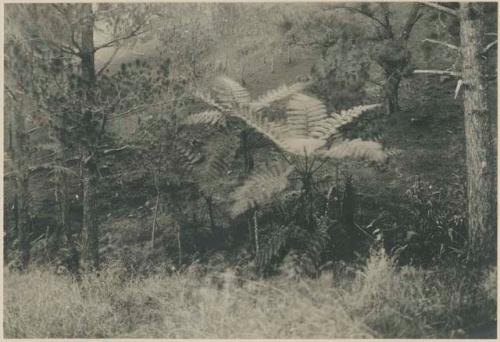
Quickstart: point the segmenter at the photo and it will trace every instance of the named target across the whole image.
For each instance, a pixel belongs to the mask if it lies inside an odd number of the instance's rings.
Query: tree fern
[[[288,185],[288,176],[294,168],[283,164],[278,164],[268,169],[258,172],[247,179],[242,186],[237,189],[232,195],[233,204],[231,210],[232,217],[235,217],[243,213],[252,207],[259,205],[261,206],[269,203],[276,194],[280,193],[286,189]]]

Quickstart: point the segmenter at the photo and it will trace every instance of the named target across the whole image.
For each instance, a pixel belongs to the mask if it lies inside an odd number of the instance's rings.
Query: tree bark
[[[96,177],[93,172],[87,168],[84,168],[83,183],[83,246],[82,257],[96,270],[98,270],[100,265],[99,246],[99,232],[95,212],[95,199]]]
[[[96,157],[90,146],[84,146],[83,161],[83,177],[82,181],[83,189],[83,225],[82,229],[83,239],[83,248],[82,255],[86,261],[92,265],[95,269],[99,269],[99,231],[97,221],[95,215],[95,189],[97,181],[97,164]],[[83,84],[83,89],[88,105],[92,105],[94,101],[94,93],[96,84],[95,63],[94,56],[95,52],[94,41],[94,16],[91,3],[81,5],[81,11],[83,23],[82,25],[80,57],[81,61],[81,69]]]
[[[484,33],[483,21],[485,15],[482,3],[465,3],[460,3],[460,33],[462,56],[462,74],[465,87],[464,92],[464,104],[466,147],[467,184],[468,206],[468,220],[469,260],[473,262],[491,261],[496,259],[496,217],[495,148],[491,128],[493,123],[487,106],[486,77],[485,64],[481,57]]]
[[[28,205],[29,207],[28,198],[29,194],[28,183],[28,178],[25,172],[21,171],[21,173],[16,180],[16,186],[18,195],[16,208],[18,221],[18,248],[20,253],[21,269],[26,269],[30,260],[30,243],[29,239],[30,227],[29,212]]]
[[[30,260],[30,243],[29,238],[30,230],[29,207],[29,183],[28,158],[27,138],[24,115],[17,111],[14,115],[13,145],[11,152],[11,157],[14,163],[16,176],[15,178],[16,198],[15,214],[17,219],[17,228],[18,248],[20,259],[22,269],[26,269]],[[21,109],[23,108],[21,103]]]
[[[398,70],[391,73],[393,74],[388,75],[386,82],[384,86],[385,103],[385,107],[387,115],[391,115],[399,110],[399,85],[402,77],[398,74]]]

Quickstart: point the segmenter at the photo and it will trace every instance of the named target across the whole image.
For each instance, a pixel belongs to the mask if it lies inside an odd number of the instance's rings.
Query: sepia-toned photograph
[[[308,339],[497,339],[497,2],[193,2],[3,3],[4,24],[3,43],[3,338],[17,338]]]

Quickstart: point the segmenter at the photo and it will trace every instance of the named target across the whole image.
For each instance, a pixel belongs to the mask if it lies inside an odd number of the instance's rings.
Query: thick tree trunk
[[[99,269],[99,232],[95,210],[95,189],[97,181],[97,163],[95,155],[89,146],[84,146],[83,160],[84,164],[82,184],[83,182],[83,225],[82,229],[83,239],[83,248],[82,255],[87,262],[91,264],[93,268]],[[94,15],[92,9],[92,4],[81,4],[81,11],[83,23],[82,27],[80,56],[81,60],[81,70],[85,95],[88,104],[92,105],[94,101],[94,93],[96,84],[95,63],[94,56],[95,52],[94,41]]]
[[[496,194],[495,173],[496,167],[494,158],[495,148],[491,130],[492,124],[487,105],[485,66],[481,54],[484,33],[483,24],[484,12],[482,3],[460,3],[460,32],[462,56],[463,60],[462,75],[465,86],[464,93],[464,104],[466,147],[467,184],[468,204],[468,226],[469,249],[471,261],[476,262],[496,259]]]
[[[13,145],[11,151],[11,157],[15,166],[16,175],[15,179],[16,197],[15,215],[16,215],[18,245],[18,249],[20,257],[21,265],[23,269],[27,268],[30,258],[30,243],[29,238],[30,230],[29,207],[29,182],[27,138],[25,123],[25,116],[17,111],[14,116]]]
[[[30,243],[29,238],[30,228],[30,224],[28,206],[28,197],[29,193],[28,184],[28,177],[22,170],[16,181],[17,194],[18,192],[16,208],[18,221],[18,247],[20,255],[21,267],[26,270],[30,260]]]
[[[83,249],[84,259],[89,262],[94,269],[99,269],[99,235],[95,212],[96,207],[95,198],[96,178],[91,171],[85,168],[83,179]]]

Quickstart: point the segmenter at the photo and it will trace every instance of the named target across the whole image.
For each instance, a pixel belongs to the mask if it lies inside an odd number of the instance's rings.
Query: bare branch
[[[456,99],[457,98],[461,88],[463,84],[463,83],[462,79],[458,79],[460,80],[457,83],[457,85],[455,91],[454,99]]]
[[[103,154],[106,155],[112,154],[118,152],[120,152],[124,150],[129,149],[132,147],[128,145],[126,145],[119,148],[109,149],[103,151]]]
[[[497,45],[497,40],[494,41],[490,43],[483,49],[482,54],[484,54],[488,52],[493,46]]]
[[[424,14],[420,12],[420,3],[419,5],[418,3],[413,5],[410,13],[404,26],[401,34],[401,38],[405,41],[408,41],[409,38],[414,26],[423,15]]]
[[[429,2],[420,2],[420,4],[433,8],[438,10],[456,17],[458,17],[458,15],[457,11],[452,9],[435,3]]]
[[[427,42],[436,44],[445,46],[451,49],[458,50],[459,50],[459,47],[449,43],[444,42],[426,38],[427,39],[423,39],[422,42]]]
[[[150,31],[150,29],[146,29],[142,30],[152,16],[148,16],[130,32],[120,37],[115,38],[108,42],[95,47],[94,51],[98,51],[98,50],[103,48],[115,46],[118,43],[124,40],[125,40],[141,35],[149,31]]]
[[[461,73],[452,71],[444,70],[415,70],[414,69],[413,74],[424,74],[435,75],[439,75],[444,76],[442,75],[449,76],[460,77],[461,75]]]
[[[80,45],[78,44],[75,38],[75,28],[74,23],[72,23],[68,16],[68,13],[61,8],[59,4],[51,4],[59,13],[63,15],[63,16],[70,28],[71,32],[71,41],[73,45],[79,52],[81,49]]]
[[[99,77],[106,69],[109,66],[116,56],[118,52],[121,47],[121,46],[117,45],[113,53],[108,60],[101,68],[97,73],[96,76]]]
[[[351,11],[351,12],[360,14],[368,18],[377,23],[386,30],[389,29],[386,25],[386,24],[370,13],[367,12],[354,7],[348,6],[337,6],[333,9],[345,9]]]

